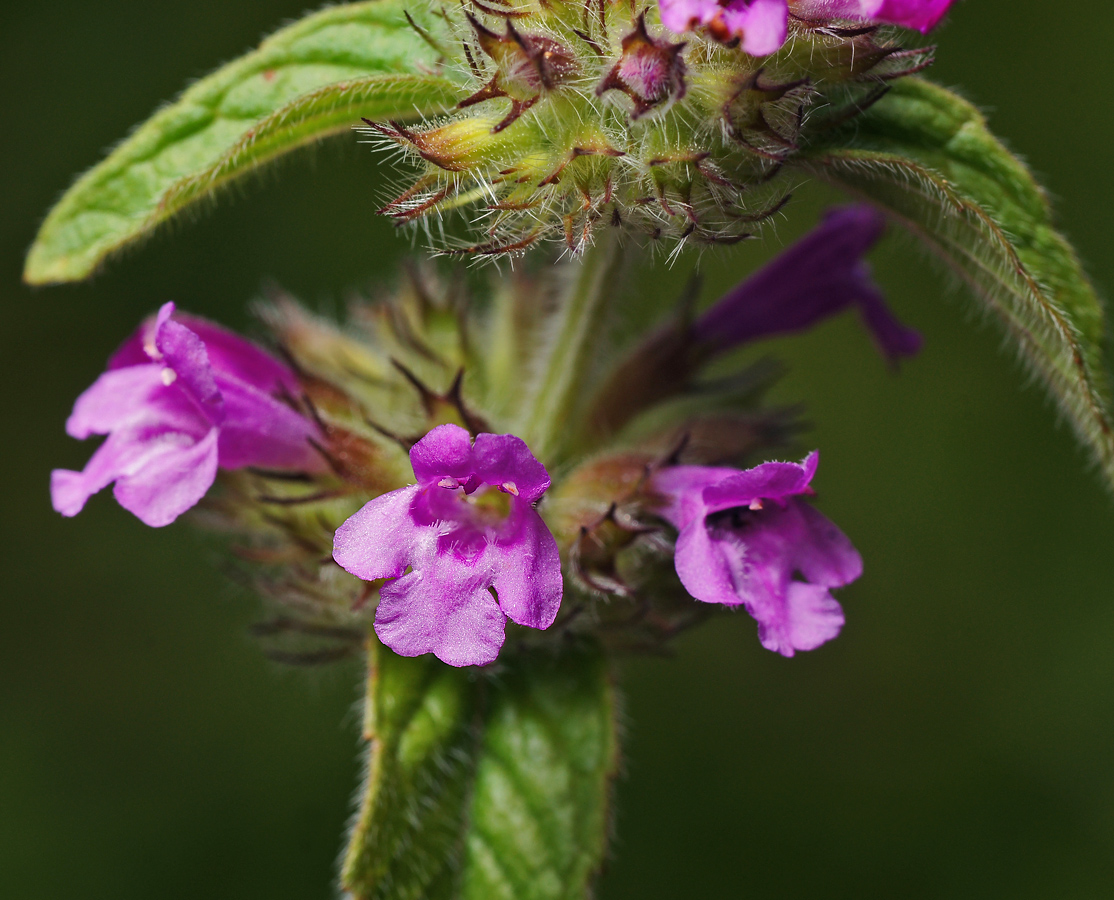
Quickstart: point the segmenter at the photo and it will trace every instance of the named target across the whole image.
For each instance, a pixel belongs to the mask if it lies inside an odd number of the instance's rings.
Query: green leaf
[[[971,104],[943,88],[913,77],[898,81],[888,95],[850,123],[813,141],[799,161],[816,175],[884,207],[950,265],[1003,324],[1025,361],[1044,381],[1078,435],[1091,450],[1108,481],[1114,484],[1114,439],[1109,412],[1107,376],[1103,364],[1104,319],[1102,306],[1071,245],[1055,230],[1049,201],[1026,167],[991,134],[982,115]]]
[[[609,825],[608,806],[610,783],[617,764],[614,691],[606,663],[600,654],[567,652],[558,659],[544,654],[514,657],[504,678],[492,687],[474,785],[460,898],[475,900],[584,900],[601,865]]]
[[[595,649],[508,654],[493,673],[450,668],[432,657],[404,658],[375,643],[368,692],[367,735],[371,743],[368,781],[344,863],[341,884],[358,900],[500,900],[568,900],[585,898],[602,861],[607,832],[610,785],[617,759],[614,690],[606,661]]]
[[[436,73],[437,53],[405,22],[403,0],[377,0],[324,9],[269,37],[256,50],[199,81],[137,129],[104,160],[76,182],[49,213],[29,253],[23,278],[29,284],[75,281],[89,276],[107,256],[147,233],[191,203],[276,156],[359,123],[360,116],[408,119],[449,109],[457,99],[452,81]]]

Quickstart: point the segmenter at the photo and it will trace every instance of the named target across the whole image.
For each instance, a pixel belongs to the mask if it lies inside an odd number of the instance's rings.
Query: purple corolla
[[[692,335],[705,351],[725,350],[763,337],[802,331],[819,321],[854,306],[882,352],[892,361],[917,353],[922,343],[919,333],[902,325],[891,313],[879,288],[874,283],[863,257],[885,230],[885,217],[867,204],[830,209],[819,226],[729,292],[693,323]]]
[[[78,398],[66,425],[67,434],[81,440],[95,434],[109,435],[82,471],[53,470],[51,480],[52,506],[66,517],[80,513],[88,498],[113,482],[116,500],[149,526],[165,526],[199,501],[213,483],[218,467],[232,469],[249,466],[294,470],[320,469],[321,461],[308,440],[318,434],[316,426],[275,395],[298,393],[294,373],[259,347],[207,321],[175,314],[174,303],[165,303],[154,319],[147,322],[114,354],[105,373]]]
[[[651,484],[662,499],[661,515],[679,530],[674,559],[676,570],[685,589],[697,600],[743,607],[758,621],[760,642],[768,649],[789,657],[797,651],[810,650],[837,636],[844,622],[842,609],[829,590],[855,581],[862,573],[862,559],[845,535],[805,501],[819,460],[815,451],[801,463],[767,462],[748,470],[695,466],[672,466],[657,471]]]
[[[789,4],[794,14],[806,18],[839,18],[876,23],[896,24],[926,33],[938,24],[952,4],[953,0],[790,0]]]
[[[662,25],[679,34],[701,27],[716,39],[726,42],[738,39],[743,51],[755,57],[776,53],[786,41],[789,15],[807,19],[844,19],[874,23],[896,24],[926,32],[937,24],[950,7],[952,0],[658,0]]]
[[[504,641],[506,619],[537,629],[549,628],[557,614],[564,590],[557,542],[533,506],[551,484],[547,471],[518,436],[480,433],[473,443],[467,430],[448,423],[434,428],[411,448],[410,458],[418,484],[375,497],[336,531],[333,556],[344,569],[364,580],[391,579],[381,588],[374,629],[382,642],[404,657],[431,653],[452,666],[485,665],[495,660]]]
[[[762,56],[776,52],[786,40],[788,17],[787,0],[690,0],[659,0],[659,9],[662,25],[679,34],[702,26],[714,37],[725,42],[736,38],[740,39],[743,52],[756,56]]]
[[[889,309],[863,258],[885,228],[885,217],[868,205],[841,207],[828,212],[822,223],[754,274],[745,279],[692,321],[680,317],[641,343],[614,372],[597,397],[591,415],[592,427],[603,433],[615,433],[640,412],[689,388],[698,372],[718,355],[766,337],[801,332],[850,307],[856,308],[883,354],[893,363],[918,351],[922,342],[919,333],[902,325]]]

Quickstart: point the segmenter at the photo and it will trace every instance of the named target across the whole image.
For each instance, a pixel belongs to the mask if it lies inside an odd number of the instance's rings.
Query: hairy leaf
[[[29,253],[23,279],[33,285],[87,278],[108,255],[142,236],[192,202],[209,195],[222,184],[287,151],[359,123],[360,116],[405,119],[446,110],[456,102],[451,82],[437,72],[437,53],[406,23],[402,0],[375,0],[324,9],[269,37],[256,50],[199,81],[137,129],[104,160],[76,182],[49,213]]]
[[[1048,199],[1025,166],[990,133],[982,115],[971,104],[943,88],[913,77],[900,80],[884,98],[843,128],[824,135],[809,146],[801,162],[817,175],[883,206],[949,264],[999,318],[1024,359],[1045,382],[1082,441],[1089,446],[1109,482],[1114,483],[1114,440],[1108,406],[1108,384],[1103,362],[1104,320],[1102,307],[1071,246],[1054,228]]]
[[[352,897],[435,900],[571,900],[585,897],[602,861],[607,832],[610,783],[616,763],[614,692],[606,663],[597,650],[510,654],[495,673],[453,669],[428,656],[408,660],[373,642],[366,732],[371,745],[368,781],[346,855],[341,883]]]
[[[346,891],[361,900],[380,898],[394,900],[446,900],[457,896],[471,784],[474,775],[481,728],[480,685],[471,672],[451,668],[431,656],[402,658],[372,639],[364,736],[371,742],[367,781],[343,865],[342,883]]]
[[[474,784],[461,895],[466,900],[583,900],[601,864],[607,835],[609,785],[618,759],[614,727],[614,695],[605,661],[597,654],[569,652],[557,659],[541,654],[518,657],[491,693]]]

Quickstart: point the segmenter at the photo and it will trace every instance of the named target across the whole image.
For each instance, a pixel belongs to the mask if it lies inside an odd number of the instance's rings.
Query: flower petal
[[[741,49],[752,56],[764,56],[777,52],[786,41],[788,22],[788,11],[787,0],[734,0],[726,5],[722,15],[722,21],[729,33],[742,39]]]
[[[712,536],[702,519],[697,519],[681,530],[676,543],[675,554],[675,568],[683,586],[696,599],[704,602],[738,605],[744,601],[737,589],[732,570],[742,563],[743,548],[741,544],[724,535]]]
[[[697,26],[708,23],[720,14],[722,7],[714,0],[660,0],[659,5],[660,18],[663,25],[676,33],[681,34],[692,29]]]
[[[703,519],[707,512],[703,500],[704,490],[725,480],[738,473],[736,469],[720,467],[690,466],[669,466],[653,474],[653,489],[667,498],[668,505],[659,509],[659,513],[678,529],[683,528],[696,517]]]
[[[886,303],[884,297],[867,275],[863,274],[858,280],[854,290],[854,301],[858,308],[861,319],[870,332],[879,350],[893,362],[901,357],[914,356],[919,352],[923,344],[923,338],[919,332],[906,326],[895,316]],[[861,267],[865,273],[865,266]]]
[[[816,469],[818,455],[815,451],[800,463],[770,462],[761,464],[751,469],[735,473],[703,491],[703,501],[709,514],[737,507],[746,507],[756,500],[771,500],[782,503],[788,497],[797,495],[807,490]]]
[[[505,639],[505,617],[485,583],[482,575],[470,567],[443,559],[433,564],[426,564],[382,588],[374,628],[379,639],[397,653],[404,656],[415,656],[431,652],[444,662],[452,666],[485,665],[494,661]]]
[[[550,478],[546,469],[534,456],[524,441],[515,435],[481,433],[476,438],[474,448],[474,471],[485,483],[502,488],[527,502],[536,501],[550,486]]]
[[[548,527],[535,510],[520,499],[513,502],[518,509],[514,513],[519,519],[513,535],[487,547],[484,558],[494,575],[493,580],[500,608],[514,623],[543,630],[552,625],[560,608],[563,591],[563,581],[558,546]]]
[[[114,481],[142,472],[145,468],[167,454],[185,453],[209,437],[211,432],[198,439],[188,434],[156,424],[142,423],[115,430],[93,454],[83,471],[55,470],[51,478],[52,502],[55,510],[66,516],[76,515],[82,509],[88,498]]]
[[[796,546],[793,556],[793,566],[810,582],[828,587],[839,587],[855,581],[862,575],[863,565],[861,556],[843,532],[825,516],[805,502],[796,501],[792,505],[795,514],[801,517],[803,536]]]
[[[118,349],[110,359],[106,368],[109,370],[161,361],[155,340],[158,330],[174,313],[175,305],[172,301],[162,304],[156,315],[146,318],[136,330]]]
[[[77,515],[83,508],[89,498],[109,483],[111,478],[102,485],[82,472],[62,469],[56,469],[51,472],[50,489],[53,509],[64,516],[71,517]]]
[[[264,468],[313,470],[321,468],[322,460],[310,443],[310,438],[318,437],[318,430],[314,423],[275,398],[244,382],[228,379],[218,374],[217,383],[223,397],[225,414],[221,429],[219,445],[221,467],[231,469],[247,466],[259,466]]]
[[[707,328],[709,340],[726,331],[724,339],[736,343],[750,339],[758,333],[772,333],[785,327],[782,323],[784,315],[793,313],[791,300],[816,293],[816,289],[856,267],[864,255],[884,233],[886,220],[880,212],[865,203],[830,209],[818,225],[722,298],[697,323],[697,329]],[[822,302],[822,298],[815,298],[812,302]]]
[[[147,454],[141,463],[129,466],[129,471],[118,476],[113,493],[119,503],[149,526],[160,527],[169,524],[201,499],[215,480],[217,469],[217,430],[213,429],[199,441],[185,444],[180,434],[168,432],[161,439],[153,438],[147,442]]]
[[[796,651],[806,651],[814,649],[838,635],[845,621],[842,608],[825,587],[797,581],[788,583],[786,592],[775,615],[755,615],[759,623],[759,639],[764,647],[787,657],[792,657]]]
[[[106,487],[119,477],[140,466],[150,453],[159,451],[157,445],[143,437],[156,437],[166,441],[165,435],[143,435],[142,428],[123,428],[111,434],[93,454],[82,471],[54,470],[51,476],[51,489],[53,508],[64,516],[74,516],[83,508],[89,497]]]
[[[879,3],[875,0],[869,5],[878,5],[870,16],[876,21],[892,23],[919,30],[924,34],[936,26],[949,9],[953,0],[883,0]]]
[[[66,423],[66,431],[72,437],[83,440],[93,434],[103,434],[141,422],[160,421],[171,427],[188,432],[199,438],[211,425],[191,401],[177,388],[166,385],[162,377],[164,367],[156,362],[143,365],[113,370],[104,373],[79,396]]]
[[[215,425],[219,423],[223,417],[222,395],[217,386],[205,345],[195,333],[179,323],[169,320],[161,324],[156,335],[156,346],[166,364],[175,374],[177,383],[199,406]]]
[[[299,393],[297,378],[292,370],[258,345],[205,319],[184,314],[177,314],[174,319],[196,334],[204,344],[214,372],[219,376],[231,377],[269,394],[285,389],[295,396]]]
[[[902,25],[926,33],[938,24],[954,0],[793,0],[794,12],[804,17],[827,18],[841,18]]]
[[[474,464],[471,437],[466,429],[451,423],[435,427],[410,449],[410,460],[419,485],[435,484],[446,477],[465,482],[474,474]]]
[[[857,306],[881,351],[891,359],[916,353],[920,347],[920,335],[904,326],[892,315],[862,258],[884,232],[886,218],[867,204],[829,210],[820,225],[719,300],[693,324],[693,336],[716,353],[761,338],[802,331],[852,306]]]
[[[433,530],[415,525],[410,513],[411,506],[420,493],[420,487],[412,486],[384,494],[370,501],[337,529],[334,538],[333,558],[345,570],[364,580],[402,576],[411,561],[411,557],[424,532]]]

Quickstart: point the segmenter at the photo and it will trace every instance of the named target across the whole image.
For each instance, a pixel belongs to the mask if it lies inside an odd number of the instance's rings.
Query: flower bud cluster
[[[708,26],[681,35],[662,27],[656,4],[640,11],[618,0],[587,4],[573,0],[474,0],[437,6],[414,27],[442,53],[444,71],[461,83],[461,98],[452,114],[415,126],[365,120],[372,140],[400,152],[419,168],[415,179],[379,211],[399,222],[432,226],[452,211],[467,210],[480,239],[468,245],[439,249],[480,256],[515,255],[539,240],[555,239],[575,255],[591,244],[598,229],[616,227],[654,239],[702,244],[732,243],[745,237],[787,199],[788,181],[777,176],[813,131],[855,114],[879,96],[888,80],[922,69],[931,61],[931,50],[906,50],[878,27],[825,18],[789,17],[781,49],[760,57],[743,51],[737,39]]]

